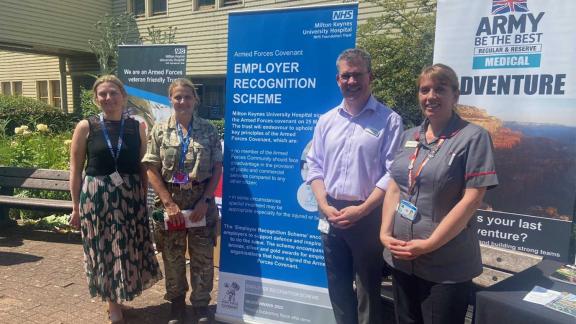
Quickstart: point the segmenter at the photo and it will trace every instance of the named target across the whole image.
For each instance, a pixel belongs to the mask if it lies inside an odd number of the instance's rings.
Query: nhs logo
[[[332,20],[346,20],[353,19],[354,11],[352,10],[340,10],[336,11],[333,11],[332,16]]]

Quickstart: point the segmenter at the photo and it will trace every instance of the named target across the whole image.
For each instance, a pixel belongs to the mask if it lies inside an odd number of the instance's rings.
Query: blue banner
[[[335,61],[340,52],[355,45],[357,4],[231,13],[229,17],[226,120],[220,273],[217,317],[222,320],[247,321],[255,323],[334,323],[327,290],[322,245],[317,226],[317,206],[310,187],[304,183],[307,171],[306,155],[318,117],[342,101],[335,79],[336,71]]]

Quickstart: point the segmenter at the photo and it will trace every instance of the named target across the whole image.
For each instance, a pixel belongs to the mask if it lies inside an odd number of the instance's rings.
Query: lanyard
[[[441,138],[436,145],[430,151],[421,163],[418,168],[415,175],[413,172],[414,164],[417,157],[422,144],[418,143],[416,150],[410,158],[410,163],[408,167],[408,172],[409,188],[408,193],[413,196],[416,182],[415,179],[419,177],[424,167],[428,162],[429,160],[433,158],[438,151],[445,140],[444,138]]]
[[[188,126],[188,131],[186,137],[183,136],[182,128],[181,127],[179,123],[177,121],[176,124],[177,130],[181,145],[180,150],[181,148],[179,163],[179,170],[184,170],[184,162],[189,148],[189,144],[191,139],[192,127],[192,121],[191,121]]]
[[[117,163],[120,153],[123,142],[123,138],[125,121],[124,114],[122,115],[118,140],[117,149],[115,153],[110,139],[104,119],[103,114],[99,114],[100,122],[104,137],[108,148],[113,158],[116,171],[117,169]]]

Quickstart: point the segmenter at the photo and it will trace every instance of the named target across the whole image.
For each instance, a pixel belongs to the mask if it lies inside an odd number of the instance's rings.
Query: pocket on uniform
[[[177,161],[179,154],[180,148],[179,144],[178,146],[171,145],[167,145],[163,147],[164,155],[160,158],[162,158],[162,164],[163,168],[172,171],[177,166],[179,161]]]

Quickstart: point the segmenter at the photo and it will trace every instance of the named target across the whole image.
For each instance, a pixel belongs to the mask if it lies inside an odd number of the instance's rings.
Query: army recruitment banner
[[[186,77],[186,45],[122,45],[118,47],[119,53],[117,75],[124,84],[129,96],[128,107],[130,114],[147,123],[150,128],[155,122],[165,120],[171,115],[170,104],[167,92],[170,84],[174,79]]]
[[[461,85],[460,114],[467,119],[484,127],[490,132],[495,146],[495,156],[500,186],[487,193],[484,205],[477,215],[478,234],[482,242],[506,248],[528,252],[559,260],[566,260],[569,252],[569,241],[575,208],[576,184],[576,67],[574,63],[576,56],[576,21],[573,16],[576,11],[576,0],[510,0],[506,1],[488,0],[465,1],[457,0],[439,0],[438,5],[434,61],[447,64],[454,68],[459,76]]]
[[[305,182],[307,171],[305,156],[309,148],[314,126],[319,116],[338,104],[341,99],[335,80],[336,71],[335,62],[340,51],[355,46],[357,4],[230,13],[229,17],[226,120],[221,253],[217,318],[224,321],[258,323],[334,323],[327,288],[321,239],[317,227],[317,206],[310,188]]]

